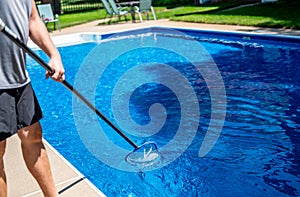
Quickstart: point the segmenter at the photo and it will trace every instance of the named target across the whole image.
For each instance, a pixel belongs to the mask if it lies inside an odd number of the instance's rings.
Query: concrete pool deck
[[[66,35],[76,33],[92,32],[97,33],[103,33],[119,31],[144,27],[158,26],[190,28],[195,29],[245,32],[251,33],[279,35],[300,36],[300,31],[298,30],[264,28],[241,26],[217,25],[176,22],[168,21],[170,20],[163,19],[163,20],[138,22],[134,23],[129,22],[110,25],[97,25],[102,21],[96,21],[73,27],[64,29],[60,32],[57,31],[49,33],[53,36]],[[54,177],[57,188],[60,193],[60,196],[67,197],[90,197],[105,196],[80,173],[73,167],[55,150],[45,141],[47,150],[49,156]],[[5,158],[8,186],[8,193],[9,197],[40,197],[42,194],[37,184],[26,168],[21,155],[20,143],[18,138],[16,135],[8,139]]]
[[[70,164],[55,150],[45,141],[45,145],[50,161],[50,163],[54,178],[56,186],[58,191],[62,197],[92,197],[105,196],[101,192]],[[8,191],[8,197],[41,197],[43,196],[40,189],[38,185],[29,172],[26,167],[22,156],[20,142],[19,138],[15,135],[7,140],[7,146],[5,158],[5,164],[7,177]]]

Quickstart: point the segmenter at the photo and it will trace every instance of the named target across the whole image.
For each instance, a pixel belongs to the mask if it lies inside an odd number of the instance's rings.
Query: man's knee
[[[22,143],[38,143],[42,142],[42,130],[41,126],[39,122],[38,122],[31,125],[18,130],[18,135]]]

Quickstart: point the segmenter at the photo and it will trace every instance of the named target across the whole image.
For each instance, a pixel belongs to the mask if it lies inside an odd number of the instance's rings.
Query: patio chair
[[[140,7],[136,6],[135,5],[136,11],[138,14],[141,22],[143,22],[142,15],[142,13],[146,13],[147,17],[148,20],[149,18],[149,14],[147,13],[151,11],[153,16],[154,20],[156,20],[156,17],[155,12],[152,6],[152,0],[140,0],[139,6]]]
[[[51,4],[39,4],[41,5],[37,5],[38,10],[41,18],[42,18],[43,22],[46,24],[46,27],[48,23],[54,23],[54,30],[55,28],[55,23],[57,23],[59,31],[61,31],[60,22],[58,15],[54,15],[56,16],[54,17],[52,9]]]
[[[116,15],[118,18],[119,21],[123,15],[124,16],[126,21],[127,21],[127,19],[126,15],[130,13],[126,10],[128,8],[126,7],[118,7],[115,1],[113,0],[108,0],[108,2],[105,0],[101,0],[103,4],[104,8],[105,7],[107,14],[109,14],[111,17],[112,19],[113,15]]]
[[[105,19],[108,14],[110,16],[110,20],[109,23],[110,23],[112,16],[113,18],[114,13],[111,8],[109,4],[106,0],[101,0],[104,7],[106,10],[106,12]]]

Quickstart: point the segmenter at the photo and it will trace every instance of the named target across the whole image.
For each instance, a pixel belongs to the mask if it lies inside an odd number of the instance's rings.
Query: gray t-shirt
[[[4,34],[0,33],[0,89],[8,89],[21,87],[25,85],[30,82],[30,78],[26,69],[26,56],[24,52],[15,44],[7,38]],[[29,34],[29,21],[31,13],[32,4],[32,0],[1,0],[0,7],[0,17],[5,24],[25,43],[27,43]]]

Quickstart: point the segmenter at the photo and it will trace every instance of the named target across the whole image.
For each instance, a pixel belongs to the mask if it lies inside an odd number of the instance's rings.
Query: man
[[[24,52],[4,35],[0,32],[0,197],[7,196],[7,186],[3,159],[5,151],[6,143],[5,139],[14,134],[17,133],[21,141],[22,153],[27,167],[40,186],[44,196],[58,196],[53,179],[47,154],[42,141],[42,130],[39,121],[42,117],[42,114],[39,105],[32,89],[29,77],[25,67],[25,56]],[[37,11],[34,0],[1,0],[0,7],[0,17],[9,28],[16,33],[18,37],[26,43],[29,37],[50,57],[49,66],[54,70],[54,74],[46,72],[47,79],[51,75],[52,79],[59,82],[64,81],[64,70],[59,53],[52,42],[45,26],[41,20]]]

